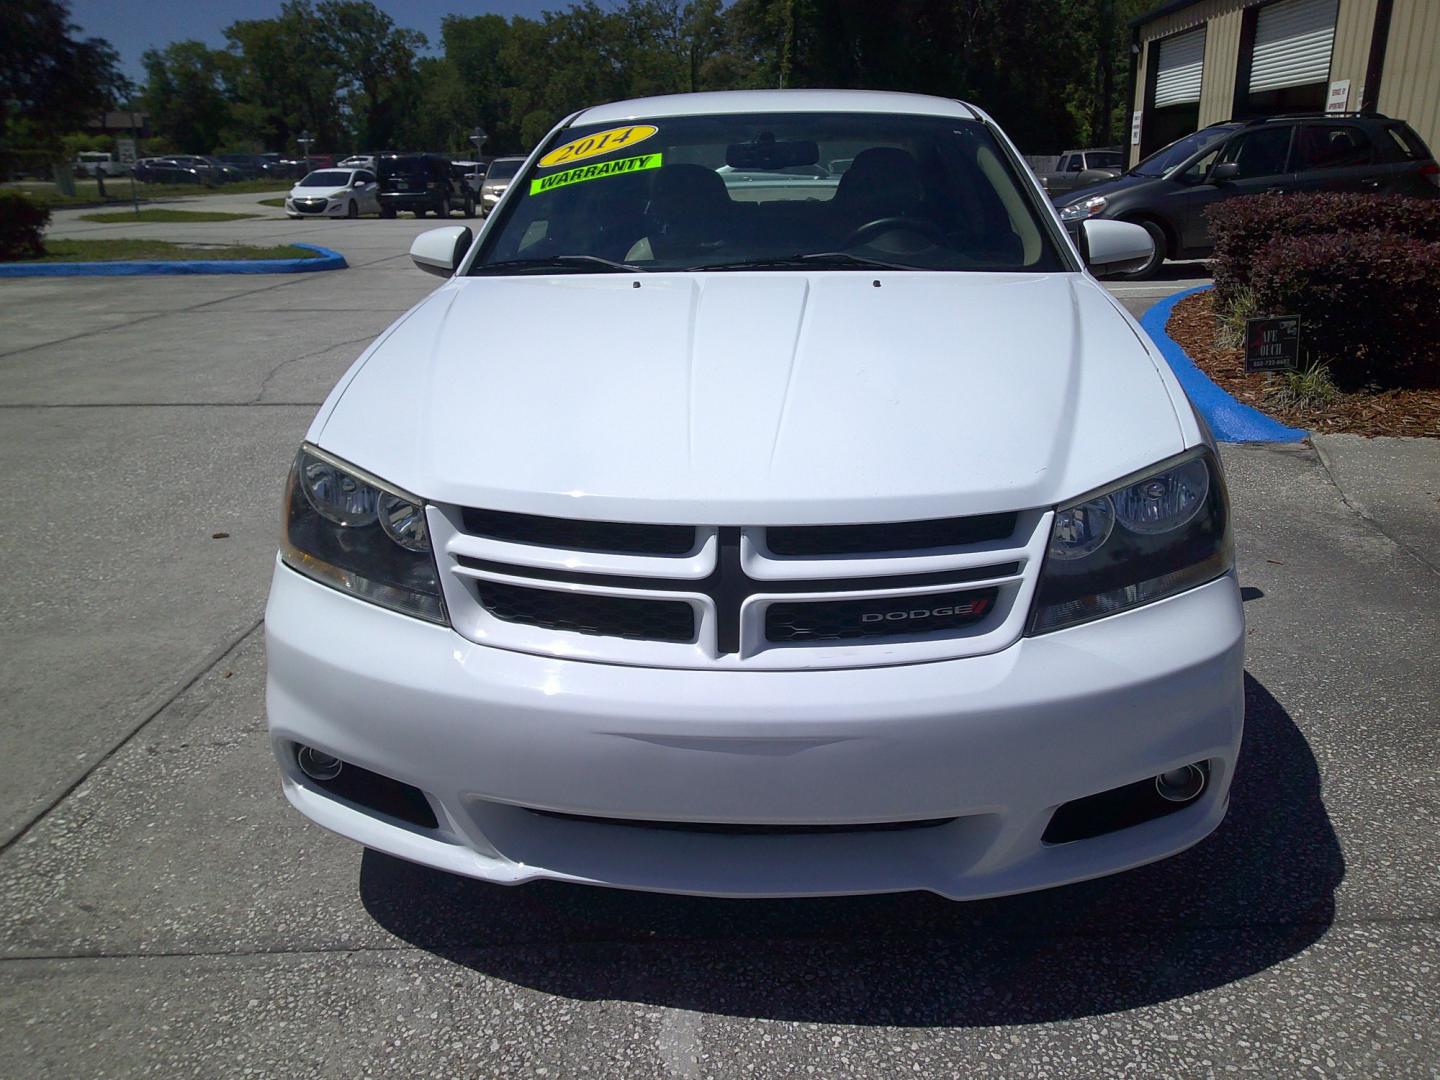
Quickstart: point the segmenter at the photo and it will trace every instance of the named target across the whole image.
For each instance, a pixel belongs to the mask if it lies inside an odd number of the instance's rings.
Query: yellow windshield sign
[[[531,180],[529,194],[533,196],[565,186],[612,175],[661,168],[664,155],[656,153],[636,156],[579,167]]]
[[[653,125],[630,125],[601,131],[567,143],[547,153],[538,163],[538,167],[547,168],[571,164],[578,161],[627,148],[652,137],[659,130]]]

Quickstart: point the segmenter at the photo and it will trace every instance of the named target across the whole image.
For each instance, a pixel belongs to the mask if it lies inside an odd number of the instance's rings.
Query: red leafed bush
[[[50,213],[48,208],[36,203],[17,192],[0,192],[0,262],[42,257],[45,253],[42,240],[44,227],[48,224]]]
[[[1384,386],[1440,387],[1440,239],[1428,241],[1401,236],[1387,231],[1278,236],[1262,245],[1249,261],[1249,280],[1258,313],[1300,315],[1302,356],[1328,365],[1333,379],[1341,389],[1353,389],[1372,383]]]
[[[1220,304],[1230,303],[1242,287],[1258,285],[1256,260],[1262,248],[1277,238],[1323,236],[1345,233],[1387,233],[1422,241],[1440,241],[1440,200],[1378,195],[1319,193],[1262,195],[1226,200],[1207,210],[1215,247],[1211,265]]]

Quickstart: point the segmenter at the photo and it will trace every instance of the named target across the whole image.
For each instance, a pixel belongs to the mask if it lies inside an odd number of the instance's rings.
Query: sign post
[[[136,115],[132,108],[130,115],[131,138],[127,139],[117,139],[117,147],[120,155],[121,161],[129,164],[130,182],[132,194],[132,204],[138,220],[140,213],[135,174],[135,167],[137,163],[138,128]],[[129,155],[128,160],[126,156],[127,148]]]
[[[1299,365],[1299,316],[1281,316],[1246,319],[1246,330],[1244,363],[1246,373],[1296,370]]]
[[[1347,79],[1330,82],[1325,110],[1326,114],[1335,113],[1342,113],[1347,111],[1351,81]]]

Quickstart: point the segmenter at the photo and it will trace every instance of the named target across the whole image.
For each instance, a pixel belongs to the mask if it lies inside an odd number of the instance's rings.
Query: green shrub
[[[1309,366],[1326,365],[1339,388],[1351,389],[1366,385],[1440,387],[1440,241],[1418,240],[1383,231],[1277,237],[1262,246],[1252,258],[1250,281],[1257,313],[1300,316],[1302,357],[1308,354]]]
[[[1220,348],[1235,349],[1243,347],[1246,337],[1247,320],[1258,315],[1254,290],[1247,285],[1234,290],[1228,300],[1217,302],[1215,312],[1217,320],[1216,343]]]
[[[1278,372],[1275,382],[1265,390],[1266,402],[1278,408],[1307,410],[1327,407],[1335,402],[1341,395],[1331,376],[1328,367],[1322,363],[1306,369]]]
[[[1262,195],[1226,200],[1209,208],[1208,215],[1215,248],[1211,263],[1218,299],[1222,310],[1233,302],[1242,288],[1256,285],[1257,258],[1262,248],[1277,238],[1333,235],[1341,233],[1387,233],[1422,241],[1440,241],[1440,200],[1392,196],[1330,193]]]
[[[17,192],[0,192],[0,262],[40,257],[44,255],[43,232],[50,218],[50,210]]]

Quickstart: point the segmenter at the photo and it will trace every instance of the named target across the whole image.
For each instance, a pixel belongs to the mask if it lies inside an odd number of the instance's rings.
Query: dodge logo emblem
[[[982,614],[987,606],[987,599],[981,598],[966,603],[937,606],[932,608],[917,608],[896,610],[887,612],[870,612],[862,614],[860,622],[870,624],[887,621],[892,622],[950,616],[972,616]]]

